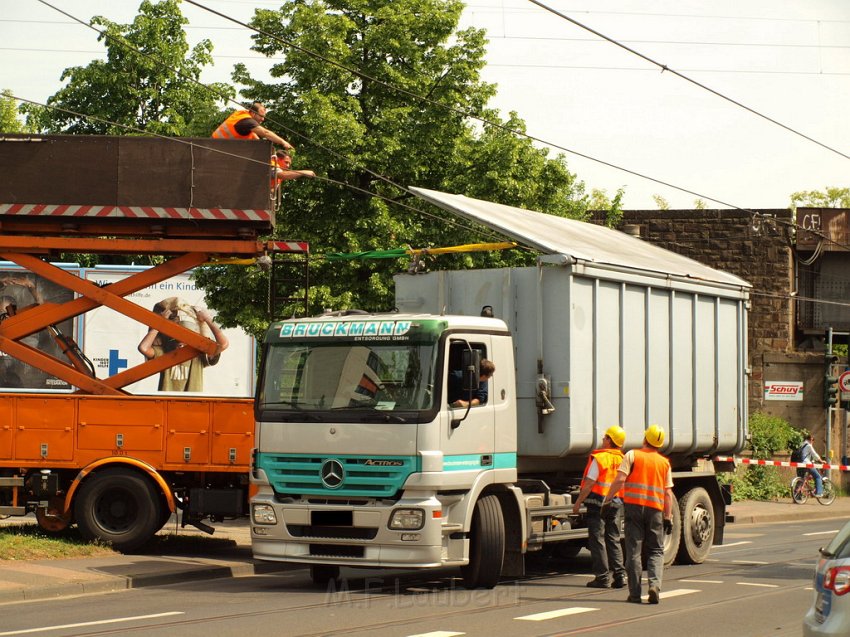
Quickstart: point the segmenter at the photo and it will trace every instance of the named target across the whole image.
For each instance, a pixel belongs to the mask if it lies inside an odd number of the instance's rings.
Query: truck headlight
[[[395,530],[417,530],[423,528],[424,524],[425,512],[420,509],[395,509],[392,514],[389,523],[389,528]]]
[[[252,516],[254,524],[261,524],[272,525],[277,524],[276,516],[272,506],[264,504],[255,504],[252,508]]]

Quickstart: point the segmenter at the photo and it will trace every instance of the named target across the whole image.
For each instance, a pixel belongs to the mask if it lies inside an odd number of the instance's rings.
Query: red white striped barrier
[[[740,458],[728,456],[718,456],[713,460],[723,462],[734,462],[737,464],[748,464],[764,466],[778,466],[796,468],[812,468],[845,471],[850,471],[850,465],[832,464],[824,463],[820,464],[788,461],[779,461],[748,458]]]
[[[285,252],[309,252],[309,242],[287,241],[269,241],[267,244],[270,250]]]

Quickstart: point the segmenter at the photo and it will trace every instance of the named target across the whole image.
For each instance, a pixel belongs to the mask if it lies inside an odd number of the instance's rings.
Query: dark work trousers
[[[626,503],[624,508],[625,512],[625,521],[624,530],[625,536],[626,560],[625,564],[628,580],[629,596],[633,598],[641,598],[642,582],[642,549],[645,542],[647,551],[647,567],[648,583],[650,587],[654,586],[661,590],[662,580],[664,555],[663,540],[663,514],[661,510],[634,504]]]
[[[586,500],[586,516],[589,534],[588,539],[588,545],[592,558],[592,571],[596,580],[610,585],[612,572],[615,580],[625,580],[626,576],[620,539],[620,522],[622,518],[623,504],[618,498],[602,510],[597,503]]]

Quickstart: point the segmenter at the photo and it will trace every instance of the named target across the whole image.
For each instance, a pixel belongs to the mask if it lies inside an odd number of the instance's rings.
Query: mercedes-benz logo
[[[325,461],[322,465],[320,474],[322,482],[328,489],[336,489],[342,486],[345,474],[343,466],[339,460],[333,459]]]

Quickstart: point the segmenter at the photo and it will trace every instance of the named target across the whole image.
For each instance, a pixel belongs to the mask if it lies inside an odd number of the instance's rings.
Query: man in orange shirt
[[[585,469],[580,492],[573,506],[573,513],[577,515],[583,502],[586,507],[586,517],[588,528],[588,547],[591,553],[594,579],[587,583],[587,587],[596,588],[609,588],[612,584],[611,574],[613,573],[613,588],[623,588],[626,584],[626,575],[620,538],[620,521],[622,516],[623,506],[621,498],[615,492],[611,504],[603,509],[601,505],[615,478],[623,457],[622,447],[625,441],[626,434],[622,428],[616,425],[607,428],[600,448],[592,452]]]
[[[266,139],[289,150],[293,147],[290,143],[261,125],[264,120],[267,112],[265,106],[259,102],[253,102],[248,109],[234,111],[212,134],[212,138],[225,139]]]
[[[629,451],[625,454],[615,479],[603,503],[604,508],[622,487],[625,507],[626,567],[629,591],[628,602],[641,603],[642,579],[642,549],[645,541],[647,548],[648,601],[652,604],[659,604],[664,562],[664,534],[672,531],[673,508],[674,504],[672,472],[669,460],[658,451],[664,444],[664,431],[657,425],[653,424],[645,431],[642,449]]]

